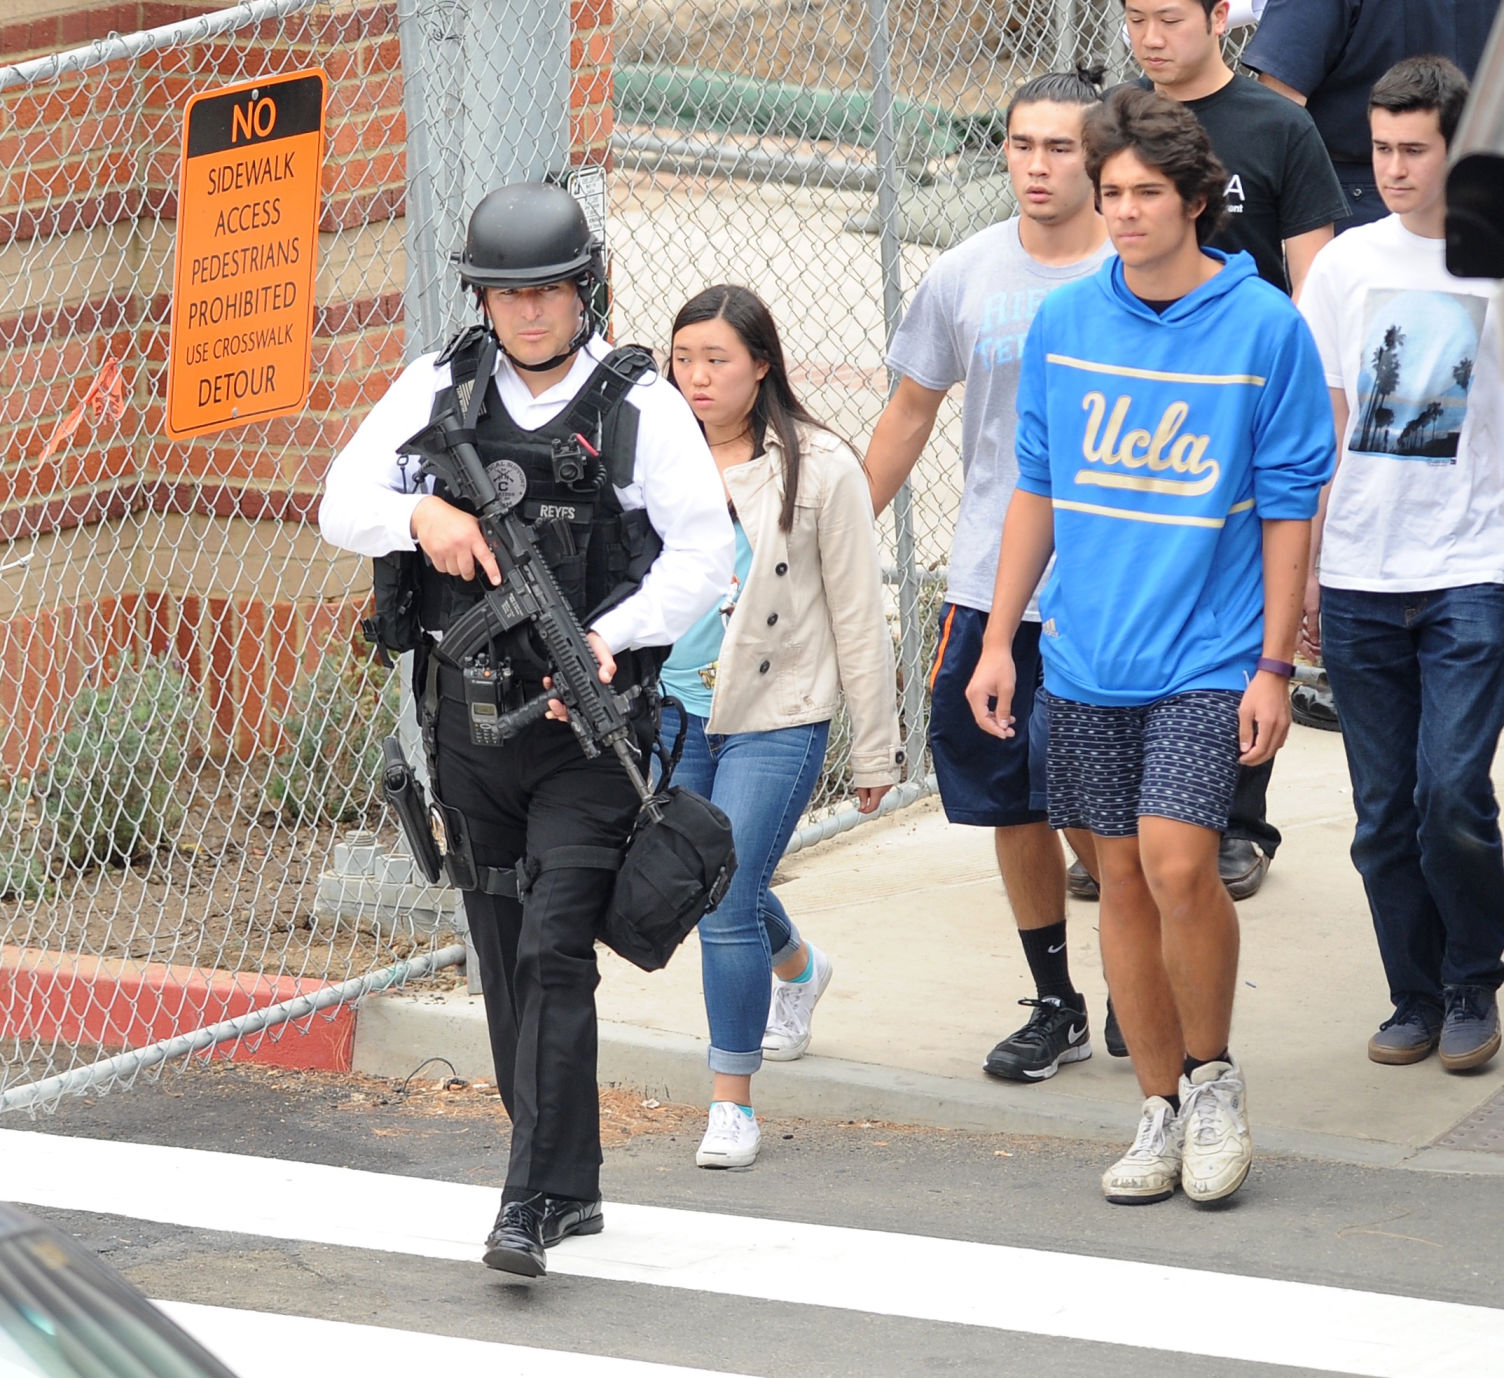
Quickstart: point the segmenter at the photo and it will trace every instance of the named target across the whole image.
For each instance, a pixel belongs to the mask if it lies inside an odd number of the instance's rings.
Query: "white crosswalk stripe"
[[[288,1378],[288,1355],[296,1354],[301,1371],[358,1374],[365,1378],[407,1378],[419,1374],[442,1374],[444,1378],[653,1378],[739,1378],[724,1372],[522,1346],[253,1311],[161,1301],[156,1304],[242,1378]]]
[[[1504,1347],[1504,1310],[1187,1268],[903,1234],[607,1202],[607,1231],[550,1251],[549,1270],[559,1274],[1163,1351],[1169,1340],[1176,1352],[1376,1378],[1436,1378],[1495,1372]],[[130,1217],[180,1226],[450,1260],[477,1258],[477,1225],[495,1210],[494,1189],[272,1159],[0,1130],[0,1160],[6,1164],[6,1191],[20,1203]],[[1167,1337],[1163,1301],[1173,1295],[1182,1314],[1236,1314],[1237,1326],[1179,1327]],[[667,1368],[560,1368],[550,1373],[688,1373]],[[204,1324],[235,1325],[203,1308]],[[412,1371],[382,1366],[361,1372]]]

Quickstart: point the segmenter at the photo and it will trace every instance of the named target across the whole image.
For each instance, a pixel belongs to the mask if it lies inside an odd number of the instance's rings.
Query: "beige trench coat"
[[[770,430],[764,455],[724,471],[723,478],[754,553],[748,576],[730,620],[719,658],[708,732],[725,733],[773,730],[832,718],[844,693],[852,728],[850,764],[855,787],[895,784],[902,778],[904,754],[900,743],[892,636],[885,616],[880,558],[867,479],[848,444],[819,428],[801,428],[802,458],[793,529],[785,534],[778,526],[782,499],[782,452]]]

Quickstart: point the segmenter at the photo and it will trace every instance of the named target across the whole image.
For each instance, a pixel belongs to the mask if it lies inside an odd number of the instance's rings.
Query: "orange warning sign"
[[[172,438],[183,438],[299,410],[306,402],[310,381],[315,272],[324,139],[325,75],[317,70],[267,78],[191,97],[185,111],[169,353],[166,428]]]

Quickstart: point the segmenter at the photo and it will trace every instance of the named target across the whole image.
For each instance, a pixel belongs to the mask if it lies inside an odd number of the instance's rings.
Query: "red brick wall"
[[[53,15],[0,22],[0,53],[7,64],[81,46],[114,32],[123,34],[173,23],[178,20],[226,7],[221,3],[185,3],[168,0],[76,0]]]
[[[247,756],[274,735],[268,708],[283,703],[296,675],[330,635],[350,635],[362,600],[298,587],[304,571],[290,567],[279,588],[276,560],[291,561],[291,533],[313,520],[322,475],[334,453],[401,366],[401,284],[389,277],[319,301],[315,320],[311,398],[303,413],[184,442],[168,441],[163,428],[171,249],[158,224],[174,221],[182,107],[191,92],[272,71],[322,66],[329,79],[321,232],[327,237],[401,219],[406,140],[394,0],[374,0],[331,14],[327,7],[167,54],[152,54],[0,95],[0,245],[25,247],[24,289],[0,318],[0,536],[14,553],[28,542],[115,521],[123,544],[175,516],[265,526],[270,569],[248,581],[245,570],[224,570],[223,586],[184,596],[170,591],[167,568],[139,571],[139,585],[65,608],[30,584],[19,613],[0,623],[0,696],[31,708],[0,725],[0,773],[30,772],[80,678],[103,659],[130,648],[174,653],[207,688],[222,745]],[[611,0],[573,0],[571,135],[574,162],[605,162],[610,130]],[[10,62],[81,44],[107,33],[163,25],[221,6],[141,1],[77,7],[51,18],[0,23],[0,50]],[[125,415],[88,415],[48,461],[40,458],[57,424],[75,408],[109,358],[121,364]],[[153,272],[94,274],[114,281],[79,292],[98,256],[121,255],[131,241],[155,247]]]
[[[570,66],[572,77],[570,108],[570,143],[572,163],[610,166],[609,142],[613,122],[612,99],[612,27],[614,20],[613,0],[570,0],[572,36]]]

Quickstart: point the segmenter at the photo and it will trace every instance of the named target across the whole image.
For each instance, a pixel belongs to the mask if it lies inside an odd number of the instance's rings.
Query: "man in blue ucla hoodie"
[[[1089,828],[1096,837],[1102,884],[1101,941],[1107,980],[1145,1100],[1134,1145],[1102,1178],[1107,1200],[1130,1204],[1167,1199],[1178,1185],[1200,1203],[1231,1195],[1245,1180],[1252,1153],[1242,1072],[1228,1050],[1239,942],[1235,910],[1218,877],[1217,856],[1238,766],[1266,762],[1283,743],[1290,723],[1288,689],[1308,561],[1311,516],[1335,461],[1330,403],[1310,333],[1285,295],[1260,279],[1251,257],[1204,248],[1222,213],[1226,176],[1194,114],[1152,91],[1122,87],[1085,124],[1086,161],[1117,255],[1092,277],[1060,288],[1043,303],[1026,342],[1019,393],[1019,486],[1005,524],[991,619],[967,698],[982,728],[1009,736],[1015,677],[1009,644],[1030,592],[1054,551],[1056,564],[1041,600],[1046,705],[1050,716],[1048,791],[1052,826]]]

